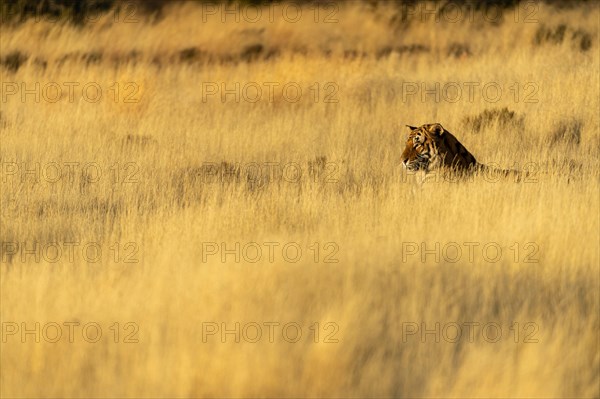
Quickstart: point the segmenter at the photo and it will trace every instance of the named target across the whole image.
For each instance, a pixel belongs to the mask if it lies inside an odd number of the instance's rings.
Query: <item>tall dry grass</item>
[[[82,28],[36,21],[0,28],[2,93],[0,158],[2,162],[1,279],[2,344],[0,385],[2,397],[596,397],[600,362],[598,347],[599,182],[598,7],[594,4],[558,11],[542,3],[535,7],[535,23],[488,23],[480,17],[458,23],[420,21],[417,13],[408,24],[398,23],[392,6],[342,3],[334,24],[312,23],[312,15],[295,25],[279,17],[252,24],[219,21],[191,3],[167,9],[162,20],[126,24],[107,19]],[[477,176],[462,182],[406,174],[398,164],[406,135],[404,125],[441,122],[483,162],[531,170],[531,179],[519,182]],[[303,337],[294,344],[282,338],[280,329],[271,344],[265,326],[260,342],[234,342],[233,335],[202,337],[204,323],[299,323]],[[293,104],[279,90],[254,102],[206,95],[206,84],[298,83],[304,95]],[[455,102],[405,92],[424,81],[427,87],[495,83],[504,90],[496,103],[476,91],[472,101],[465,93]],[[466,331],[456,344],[442,334],[408,335],[407,327],[479,323],[472,343]],[[228,249],[257,242],[264,251],[261,262],[235,261],[235,255],[207,255],[207,243],[225,244]],[[58,102],[47,101],[52,92],[21,96],[21,83],[34,92],[38,81],[41,91],[51,83],[79,82],[72,102],[65,88]],[[80,242],[71,260],[65,253],[53,264],[46,253],[39,261],[25,250],[55,243],[64,251],[70,242]],[[81,337],[81,325],[92,322],[100,324],[104,335],[95,344]],[[80,88],[93,81],[102,89],[103,97],[95,103],[84,100]],[[286,260],[279,248],[296,242],[304,252],[297,263]],[[103,254],[98,262],[87,261],[80,247],[97,242]],[[502,337],[494,344],[480,329],[488,322],[502,326]],[[48,342],[53,329],[41,330],[53,322],[62,326],[63,336],[57,343]],[[270,181],[251,164],[277,163]],[[28,58],[12,71],[6,58],[17,51]],[[324,343],[328,321],[337,324],[336,343]],[[137,343],[126,343],[126,322],[135,322]],[[582,51],[576,31],[588,33],[593,47]],[[32,334],[21,337],[22,322],[31,330],[40,322],[39,344]],[[80,322],[73,342],[68,341],[66,322]],[[268,261],[266,242],[278,243],[273,262]],[[551,36],[562,23],[567,27],[562,42]],[[53,182],[56,164],[63,171],[60,180]],[[415,245],[435,252],[412,254]],[[110,327],[119,322],[117,343]],[[319,322],[318,344],[311,326]],[[325,263],[325,256],[332,253],[337,263]],[[315,262],[314,242],[321,249]]]

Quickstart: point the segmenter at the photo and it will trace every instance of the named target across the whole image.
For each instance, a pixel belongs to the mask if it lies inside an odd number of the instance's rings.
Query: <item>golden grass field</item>
[[[315,16],[314,6],[303,6],[301,19],[294,23],[282,18],[283,5],[271,6],[255,23],[228,17],[190,2],[169,7],[154,21],[136,14],[128,24],[112,13],[82,27],[42,20],[0,26],[2,96],[0,113],[1,205],[1,396],[6,398],[195,397],[596,397],[600,396],[599,307],[599,105],[599,6],[594,2],[559,10],[543,3],[524,4],[492,23],[477,13],[470,19],[436,21],[419,9],[403,23],[391,4],[342,3]],[[495,180],[479,175],[460,181],[406,173],[400,163],[407,127],[440,121],[482,162],[531,171],[526,181]],[[233,333],[221,336],[222,322],[229,331],[240,325],[240,343]],[[231,91],[222,102],[221,84]],[[258,324],[263,337],[252,342]],[[297,325],[303,334],[293,342]]]

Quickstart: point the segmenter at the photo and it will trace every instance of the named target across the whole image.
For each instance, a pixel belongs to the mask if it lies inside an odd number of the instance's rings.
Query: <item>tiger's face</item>
[[[405,149],[401,156],[402,162],[405,168],[411,171],[418,171],[420,170],[427,171],[434,167],[440,163],[439,144],[439,140],[446,130],[438,123],[433,124],[426,124],[419,127],[407,126],[410,130]]]

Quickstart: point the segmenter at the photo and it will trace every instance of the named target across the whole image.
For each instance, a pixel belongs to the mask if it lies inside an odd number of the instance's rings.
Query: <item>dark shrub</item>
[[[579,145],[581,140],[581,132],[583,128],[583,123],[581,120],[572,118],[573,119],[563,120],[559,121],[553,130],[550,136],[550,146],[552,147],[561,144],[565,144],[569,146],[574,145]]]
[[[28,60],[28,56],[18,51],[13,51],[5,56],[4,58],[0,59],[0,64],[8,70],[12,72],[17,72],[20,67]]]
[[[501,108],[487,109],[478,115],[465,117],[463,120],[463,124],[473,131],[473,133],[479,133],[484,130],[484,129],[496,124],[503,129],[514,129],[521,133],[524,129],[524,116],[517,115],[514,111],[510,111],[507,107]]]

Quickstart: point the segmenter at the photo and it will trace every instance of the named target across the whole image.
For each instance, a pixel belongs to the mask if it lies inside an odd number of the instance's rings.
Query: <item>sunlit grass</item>
[[[2,214],[2,323],[97,322],[104,334],[98,343],[64,337],[58,343],[22,341],[20,335],[7,335],[3,323],[1,394],[8,397],[561,397],[597,397],[600,360],[598,353],[599,172],[598,117],[598,8],[566,10],[561,15],[544,5],[537,10],[538,23],[446,24],[417,23],[392,34],[388,7],[368,11],[358,4],[341,6],[336,24],[262,22],[252,25],[207,21],[192,3],[168,10],[159,23],[113,24],[106,22],[81,29],[44,23],[0,27],[2,56],[17,49],[30,57],[15,73],[2,69],[3,92],[24,82],[29,90],[55,83],[64,88],[61,99],[50,103],[43,95],[8,95],[1,108]],[[424,179],[403,172],[399,161],[407,131],[404,125],[440,122],[484,163],[531,170],[531,179],[517,183],[478,176],[456,183],[435,175]],[[221,341],[219,334],[202,341],[204,323],[299,323],[304,334],[296,344],[278,337],[270,344],[266,327],[259,343]],[[471,323],[502,325],[502,340],[490,344],[479,330],[473,342],[435,342],[435,336],[406,335],[406,324]],[[220,56],[239,53],[255,41],[279,50],[278,56],[252,61],[181,61],[180,51],[194,46]],[[567,38],[561,45],[533,43],[538,27],[562,24],[591,33],[593,49],[583,52]],[[456,103],[421,94],[421,87],[465,87],[471,83],[500,85],[503,94],[493,103],[478,88],[472,101],[464,90]],[[54,264],[8,246],[59,244],[78,242],[72,261],[65,254]],[[206,88],[224,84],[264,88],[258,102],[206,94]],[[263,251],[260,262],[223,254],[206,255],[209,248],[235,248],[256,243]],[[517,116],[505,124],[492,120],[476,133],[468,118],[506,107]],[[383,48],[417,43],[429,47],[428,51],[375,56]],[[100,51],[103,60],[87,65],[79,58],[58,62],[66,53]],[[472,55],[447,58],[447,48],[454,42],[468,44]],[[87,262],[81,247],[97,243],[102,253],[99,262]],[[90,82],[100,86],[103,96],[95,103],[80,91]],[[294,103],[279,89],[292,82],[302,89],[302,96]],[[137,323],[136,343],[124,343],[126,322]],[[301,248],[302,254],[295,263],[281,249],[289,243]],[[327,322],[337,323],[336,343],[324,343]],[[116,65],[112,57],[139,50],[138,59]],[[525,343],[525,323],[536,323],[535,342]],[[580,142],[570,141],[564,126],[575,126]],[[78,82],[72,102],[64,82]],[[246,28],[266,29],[250,41]],[[264,243],[277,243],[273,262]],[[272,82],[279,83],[271,99],[265,88]],[[346,50],[365,52],[365,56],[343,56]],[[49,62],[45,69],[33,62],[36,56]],[[119,322],[118,344],[110,327]],[[319,322],[318,344],[310,327]],[[53,174],[57,165],[62,174],[56,183]]]

